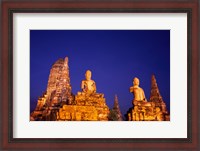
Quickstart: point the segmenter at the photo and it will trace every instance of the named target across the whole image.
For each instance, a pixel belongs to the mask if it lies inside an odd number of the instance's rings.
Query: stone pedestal
[[[98,115],[96,108],[93,106],[86,106],[70,105],[64,105],[63,108],[61,108],[57,114],[57,120],[64,121],[97,121],[98,119],[97,113]]]
[[[107,121],[108,119],[109,109],[106,104],[102,94],[85,95],[82,93],[78,93],[75,97],[75,101],[76,105],[65,105],[60,109],[58,114],[57,115],[57,120],[78,121]]]
[[[130,108],[127,114],[128,114],[128,120],[131,121],[163,121],[164,119],[162,118],[163,114],[164,113],[160,112],[160,108],[157,107],[157,109],[152,103],[152,106],[147,106],[135,105],[134,107]]]

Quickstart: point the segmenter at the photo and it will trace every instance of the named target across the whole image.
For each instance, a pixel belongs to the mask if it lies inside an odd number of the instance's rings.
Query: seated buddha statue
[[[92,74],[90,70],[87,70],[85,74],[85,80],[82,80],[81,85],[82,92],[89,94],[97,93],[96,92],[96,87],[95,80],[94,82],[91,78]]]
[[[98,97],[103,97],[103,94],[96,93],[96,86],[95,81],[91,79],[92,75],[91,71],[89,70],[87,70],[85,74],[85,80],[82,80],[81,85],[82,92],[79,92],[79,94],[81,93],[83,95],[90,96],[92,95]]]
[[[130,87],[130,92],[133,93],[134,97],[134,99],[132,103],[136,106],[136,105],[141,106],[147,106],[145,107],[151,106],[151,103],[149,102],[147,102],[147,100],[145,96],[145,94],[142,88],[139,87],[139,79],[135,77],[133,80],[133,85],[134,86]]]

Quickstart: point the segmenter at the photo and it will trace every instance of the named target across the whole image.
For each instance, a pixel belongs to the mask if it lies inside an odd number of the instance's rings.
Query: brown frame
[[[69,1],[41,1],[43,2],[35,1],[16,1],[12,0],[10,1],[4,1],[1,3],[2,7],[1,26],[2,49],[1,54],[1,120],[2,124],[1,131],[1,149],[5,150],[16,149],[20,150],[23,149],[52,149],[56,150],[60,149],[83,149],[92,150],[96,149],[133,150],[133,149],[158,150],[164,149],[169,150],[200,150],[199,141],[199,128],[198,121],[199,117],[198,102],[198,87],[199,81],[198,76],[199,72],[198,67],[199,56],[198,51],[198,46],[199,4],[199,0],[150,0],[152,1],[144,0],[140,1],[134,0],[124,1],[120,0],[114,1],[97,1],[84,0],[75,2],[75,0]],[[13,25],[12,20],[13,13],[22,13],[22,12],[26,13],[35,12],[33,13],[44,12],[48,13],[53,12],[88,12],[86,13],[95,12],[121,12],[128,13],[133,12],[156,13],[162,12],[163,13],[168,13],[172,12],[179,13],[183,12],[188,14],[188,62],[187,60],[188,68],[188,123],[188,137],[185,139],[181,138],[173,139],[175,138],[163,139],[164,138],[156,139],[145,138],[141,139],[116,139],[112,138],[108,139],[63,139],[32,139],[30,138],[26,139],[22,138],[18,139],[14,138],[12,134],[13,130],[12,123],[12,99],[13,85],[12,87],[13,79],[13,65],[12,67],[13,59],[13,55],[12,51],[13,47],[12,42]]]

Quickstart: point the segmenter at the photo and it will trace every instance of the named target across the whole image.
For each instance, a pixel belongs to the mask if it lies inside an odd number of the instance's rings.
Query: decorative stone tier
[[[130,108],[128,112],[127,111],[127,115],[128,121],[168,121],[170,120],[170,116],[166,111],[164,106],[164,110],[162,105],[161,107],[156,106],[156,103],[152,102],[149,102],[145,104],[134,105],[134,107]]]
[[[85,95],[81,93],[78,93],[75,97],[76,106],[77,105],[84,105],[88,106],[103,107],[107,107],[106,105],[105,98],[103,98],[103,94],[96,94],[98,93],[91,95]]]
[[[109,120],[107,119],[108,109],[106,108],[97,108],[94,106],[88,106],[70,105],[64,105],[59,111],[57,114],[57,120],[60,121],[96,121]]]
[[[57,120],[64,121],[95,121],[99,120],[97,118],[97,111],[95,107],[93,106],[85,106],[69,105],[64,105],[63,108],[60,109],[57,115]]]
[[[109,108],[108,107],[105,102],[105,99],[102,94],[98,94],[96,93],[92,95],[87,95],[82,93],[78,93],[75,97],[75,105],[64,105],[59,111],[57,115],[57,120],[65,120],[72,121],[76,120],[81,121],[108,121]]]
[[[147,106],[146,107],[142,106],[134,106],[134,108],[130,108],[128,112],[128,120],[131,121],[164,121],[166,120],[165,116],[159,107]]]

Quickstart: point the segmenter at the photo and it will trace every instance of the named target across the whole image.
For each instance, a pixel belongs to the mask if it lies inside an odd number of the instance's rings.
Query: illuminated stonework
[[[97,93],[97,89],[95,81],[91,79],[93,73],[88,69],[85,74],[85,79],[81,83],[81,91],[74,95],[72,93],[72,88],[70,82],[69,70],[68,61],[67,57],[64,59],[60,59],[55,62],[52,67],[50,71],[47,87],[46,91],[39,97],[37,101],[37,105],[35,109],[31,114],[30,119],[32,121],[106,121],[110,120],[119,121],[123,120],[119,107],[118,100],[117,96],[115,96],[114,108],[110,110],[107,105],[103,93]],[[127,121],[170,121],[170,116],[167,110],[166,105],[161,96],[158,88],[156,80],[153,74],[151,81],[151,93],[149,101],[146,100],[145,94],[143,89],[139,87],[139,78],[134,78],[132,87],[130,87],[130,91],[134,96],[133,102],[133,107],[131,107],[127,113]]]
[[[69,68],[68,64],[68,60],[67,56],[64,60],[62,59],[57,60],[53,65],[50,72],[47,88],[46,92],[38,99],[36,109],[31,113],[30,120],[35,121],[35,120],[44,121],[56,121],[54,120],[63,121],[98,121],[104,121],[108,120],[109,109],[105,101],[104,94],[96,93],[96,84],[91,78],[92,73],[88,70],[85,75],[86,79],[82,81],[81,86],[82,91],[77,93],[76,97],[71,93],[72,88],[70,84]]]
[[[78,92],[76,96],[75,97],[74,105],[68,106],[69,105],[65,105],[60,109],[58,114],[57,115],[57,120],[72,120],[91,121],[97,121],[95,120],[102,121],[107,121],[108,119],[109,109],[105,101],[104,94],[98,93],[96,93],[96,85],[94,81],[92,80],[91,79],[91,71],[87,70],[85,75],[87,79],[83,80],[82,81],[81,86],[82,92]]]
[[[76,105],[64,105],[59,111],[57,115],[57,120],[64,120],[71,121],[75,120],[88,121],[108,121],[109,108],[108,107],[105,103],[105,98],[97,98],[93,96],[86,97],[77,95],[75,100],[78,102]]]
[[[69,71],[68,62],[68,57],[64,58],[66,59],[60,59],[55,62],[52,66],[51,70],[50,71],[48,82],[46,92],[44,92],[42,96],[40,96],[37,102],[37,105],[35,109],[31,114],[30,120],[43,120],[41,121],[50,120],[56,120],[56,113],[59,109],[59,108],[65,104],[68,104],[68,102],[72,102],[74,97],[71,91],[72,89],[70,83]]]
[[[151,92],[150,101],[148,102],[145,96],[145,94],[142,88],[139,87],[139,80],[138,78],[134,78],[132,87],[130,87],[130,92],[133,93],[134,97],[133,102],[133,107],[129,109],[128,114],[127,112],[127,117],[129,121],[169,121],[170,119],[170,117],[166,108],[166,106],[159,92],[154,74],[152,77],[152,81]]]
[[[60,109],[58,113],[57,111],[57,120],[60,121],[89,121],[87,120],[97,121],[98,119],[98,114],[96,108],[93,106],[86,106],[70,105],[65,105],[61,108]]]

